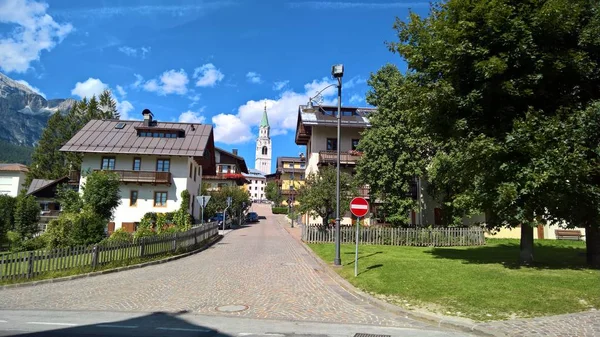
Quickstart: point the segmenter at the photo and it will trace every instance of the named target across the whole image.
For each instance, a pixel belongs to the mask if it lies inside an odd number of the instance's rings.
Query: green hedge
[[[288,214],[288,208],[286,207],[272,207],[272,210],[273,214]]]

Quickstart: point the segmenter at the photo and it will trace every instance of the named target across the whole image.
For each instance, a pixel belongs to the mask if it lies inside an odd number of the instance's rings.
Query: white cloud
[[[194,70],[193,78],[197,79],[196,86],[203,87],[211,87],[215,86],[217,82],[222,81],[225,75],[211,63],[202,65]]]
[[[189,110],[180,114],[178,121],[180,122],[187,123],[205,123],[206,119],[205,117],[200,114],[203,112],[204,108],[203,108],[199,110],[201,111],[193,111]]]
[[[125,98],[127,94],[127,93],[122,86],[118,85],[117,84],[116,89],[117,93],[122,97],[120,98]]]
[[[358,85],[364,84],[366,83],[366,79],[359,76],[356,76],[347,81],[348,82],[343,83],[343,87],[346,88],[352,88],[357,86]]]
[[[97,97],[105,90],[110,89],[109,85],[103,82],[99,79],[93,78],[89,78],[83,82],[77,82],[71,92],[72,96],[73,95],[79,96],[81,99],[85,97],[90,98],[95,95]],[[117,106],[117,110],[121,116],[120,118],[124,120],[131,119],[140,119],[138,118],[133,118],[128,113],[134,109],[133,105],[128,101],[125,100],[121,101],[113,94],[113,98],[115,101]],[[116,85],[116,91],[121,95],[121,99],[125,97],[123,88],[119,85]]]
[[[353,104],[361,103],[365,101],[364,97],[360,95],[356,94],[353,94],[350,99],[349,102]]]
[[[136,80],[132,85],[132,87],[137,88],[138,88],[142,85],[143,81],[143,77],[139,74],[135,73],[134,76],[136,79]]]
[[[166,71],[157,79],[152,79],[143,84],[143,89],[150,92],[155,92],[160,95],[175,94],[183,95],[188,92],[187,85],[189,81],[187,73],[182,68],[179,71],[173,70]],[[135,74],[136,78],[136,82],[132,85],[136,87],[140,86],[143,79],[140,75]]]
[[[46,98],[46,95],[42,92],[38,88],[31,85],[26,81],[24,80],[17,80],[15,81],[23,85],[24,85],[36,93],[40,95],[45,98]]]
[[[125,120],[138,119],[140,118],[135,118],[129,115],[129,112],[133,110],[134,108],[132,104],[128,101],[124,101],[120,102],[117,99],[117,110],[120,114],[120,119]]]
[[[194,93],[187,97],[191,100],[191,104],[190,102],[189,106],[191,108],[196,105],[200,101],[201,97],[201,95],[196,93]]]
[[[237,116],[228,114],[219,114],[212,117],[212,121],[215,126],[214,133],[215,141],[229,144],[242,143],[251,140],[253,136],[248,125],[244,124]]]
[[[251,83],[259,84],[263,82],[262,81],[260,75],[260,74],[250,71],[252,72],[248,72],[246,75],[247,80]]]
[[[228,144],[244,143],[253,139],[252,128],[260,124],[261,119],[265,104],[266,102],[269,121],[273,136],[285,133],[296,128],[298,106],[306,104],[311,96],[313,96],[320,90],[330,85],[335,83],[333,79],[324,78],[322,79],[313,81],[304,85],[304,90],[301,92],[296,92],[292,90],[286,90],[280,93],[277,99],[250,100],[238,108],[237,114],[221,114],[214,117],[212,121],[215,125],[215,141],[222,142]],[[336,101],[335,93],[336,95],[335,85],[322,92],[323,100],[323,105],[333,105]]]
[[[0,38],[0,68],[6,72],[13,72],[22,73],[27,71],[30,67],[31,62],[39,60],[41,52],[45,50],[50,51],[68,35],[74,29],[70,23],[62,24],[57,23],[51,16],[46,13],[48,6],[47,4],[34,1],[20,0],[0,1],[0,23],[18,26],[12,32]]]
[[[134,57],[137,56],[137,49],[127,46],[122,46],[118,48],[118,50],[128,56]]]
[[[137,57],[138,55],[138,51],[142,59],[144,59],[149,52],[151,51],[151,47],[140,47],[139,49],[128,46],[122,46],[118,48],[118,50],[128,56],[133,57]]]
[[[278,91],[282,90],[289,82],[289,80],[284,80],[286,81],[280,81],[274,82],[273,86],[273,90]]]
[[[147,54],[151,51],[151,47],[141,47],[140,50],[142,59],[145,59],[146,55]]]
[[[104,90],[108,89],[108,85],[104,83],[100,80],[95,78],[89,78],[83,82],[77,82],[74,88],[72,89],[71,94],[78,96],[81,98],[85,97],[90,98],[95,95],[95,96],[99,96]]]

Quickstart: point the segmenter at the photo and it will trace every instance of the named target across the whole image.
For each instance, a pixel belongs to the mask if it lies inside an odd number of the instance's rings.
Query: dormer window
[[[178,138],[179,134],[179,132],[169,131],[138,131],[138,136],[141,137],[165,138]]]

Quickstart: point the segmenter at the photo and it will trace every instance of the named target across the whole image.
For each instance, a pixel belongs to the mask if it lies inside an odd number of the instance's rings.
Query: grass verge
[[[479,321],[497,320],[521,317],[533,317],[578,312],[595,308],[600,309],[600,271],[589,269],[585,266],[585,247],[583,242],[548,240],[536,240],[535,253],[536,265],[529,267],[520,267],[517,262],[520,241],[505,239],[488,239],[486,246],[474,247],[447,247],[439,248],[384,246],[359,246],[359,276],[354,278],[354,245],[342,245],[341,252],[343,267],[335,270],[356,287],[379,298],[408,309],[420,308],[443,314],[465,317]],[[334,261],[334,244],[309,244],[310,248],[325,261]]]
[[[128,266],[150,262],[184,254],[207,245],[217,238],[210,238],[189,249],[181,249],[175,252],[140,258],[140,257],[124,260],[115,261],[98,266],[94,269],[90,266],[72,268],[58,271],[51,271],[43,272],[31,278],[10,279],[0,280],[0,286],[5,285],[21,283],[25,283],[49,279],[72,276],[77,275],[108,270]]]

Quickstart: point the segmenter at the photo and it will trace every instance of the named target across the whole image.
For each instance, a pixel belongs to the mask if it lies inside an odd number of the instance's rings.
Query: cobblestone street
[[[307,252],[277,222],[278,216],[271,216],[269,205],[253,205],[255,211],[267,217],[256,224],[229,232],[221,242],[198,254],[168,263],[101,276],[29,287],[0,290],[0,309],[46,309],[124,311],[187,311],[205,314],[232,315],[241,317],[382,325],[408,327],[429,327],[423,323],[389,314],[363,302],[344,290],[328,276]],[[248,308],[240,311],[222,312],[216,309],[222,306],[238,306],[228,308],[232,310]]]

